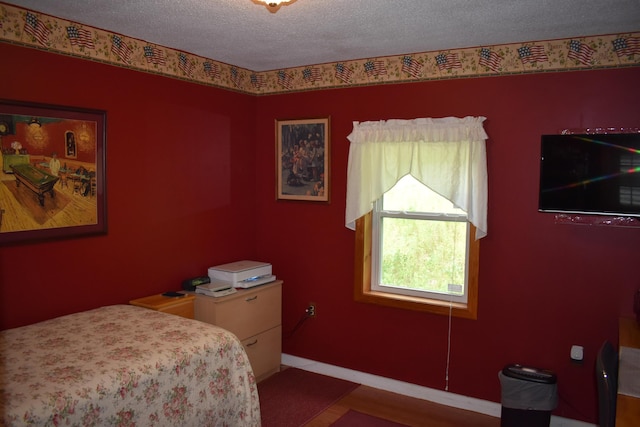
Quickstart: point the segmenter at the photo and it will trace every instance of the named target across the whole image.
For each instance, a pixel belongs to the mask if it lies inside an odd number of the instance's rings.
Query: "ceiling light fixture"
[[[272,13],[273,13],[277,12],[280,8],[280,7],[284,5],[288,5],[293,3],[298,0],[251,0],[256,4],[263,5]]]

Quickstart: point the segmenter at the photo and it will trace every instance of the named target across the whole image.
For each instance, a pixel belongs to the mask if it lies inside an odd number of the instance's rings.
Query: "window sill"
[[[375,291],[364,291],[360,292],[356,291],[354,298],[357,302],[369,303],[384,306],[409,310],[425,312],[447,316],[451,313],[453,317],[472,319],[477,319],[477,313],[475,309],[467,304],[457,303],[452,303],[445,301],[415,297]]]

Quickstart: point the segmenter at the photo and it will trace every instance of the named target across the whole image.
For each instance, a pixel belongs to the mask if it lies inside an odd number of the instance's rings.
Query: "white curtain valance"
[[[411,175],[467,213],[470,222],[476,226],[476,238],[484,237],[487,232],[487,175],[485,142],[487,137],[482,125],[485,117],[469,117],[461,118],[450,117],[446,118],[420,118],[412,120],[392,120],[373,122],[353,122],[353,132],[347,137],[351,143],[349,151],[345,224],[347,228],[355,229],[355,220],[372,210],[374,202],[395,185],[404,175]]]

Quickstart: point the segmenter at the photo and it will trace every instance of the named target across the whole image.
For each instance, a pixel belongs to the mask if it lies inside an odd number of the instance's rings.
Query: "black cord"
[[[302,325],[310,316],[309,316],[307,311],[305,309],[305,313],[293,329],[289,334],[284,337],[286,338],[290,338]]]

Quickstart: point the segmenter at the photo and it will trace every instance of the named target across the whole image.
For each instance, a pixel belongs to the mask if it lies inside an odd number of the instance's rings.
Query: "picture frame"
[[[45,239],[77,237],[107,233],[106,178],[106,112],[101,110],[0,99],[0,153],[2,165],[0,172],[0,245],[38,241]]]
[[[299,119],[276,120],[276,199],[281,200],[329,203],[331,178],[330,165],[330,116],[321,118]]]

